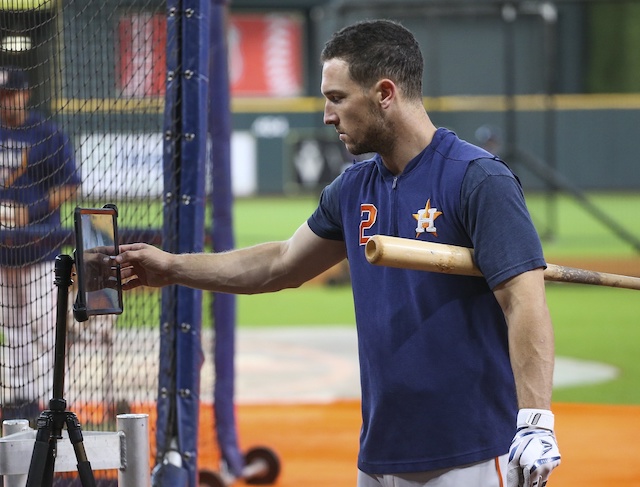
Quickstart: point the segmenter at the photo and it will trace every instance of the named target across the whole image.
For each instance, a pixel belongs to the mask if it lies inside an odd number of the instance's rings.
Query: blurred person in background
[[[0,323],[2,334],[2,345],[0,357],[2,373],[1,419],[23,418],[34,419],[52,394],[53,354],[55,336],[56,302],[54,260],[61,251],[61,239],[51,234],[61,225],[60,206],[76,196],[80,183],[80,177],[76,167],[73,146],[68,136],[42,114],[30,108],[31,88],[27,72],[14,66],[0,67],[0,230],[2,237],[0,245]]]

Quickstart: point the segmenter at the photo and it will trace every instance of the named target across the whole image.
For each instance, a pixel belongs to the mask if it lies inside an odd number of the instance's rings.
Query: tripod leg
[[[96,486],[96,484],[92,469],[89,461],[79,461],[78,466],[77,465],[80,480],[83,487],[92,487]]]
[[[48,441],[44,442],[36,440],[33,451],[29,470],[27,480],[26,487],[37,487],[45,485],[44,481],[45,473],[48,461],[50,446]]]
[[[72,443],[78,464],[77,465],[78,472],[82,487],[96,487],[96,483],[93,472],[84,447],[80,423],[75,414],[71,412],[67,412],[65,418],[70,441]]]
[[[48,452],[45,470],[43,476],[42,487],[48,486],[51,487],[53,484],[54,470],[55,466],[55,462],[57,443],[57,439],[51,439],[49,443],[49,447]]]
[[[77,468],[82,487],[96,487],[96,483],[91,465],[87,458],[83,442],[81,441],[73,444],[74,450],[78,461]]]
[[[51,415],[44,411],[37,421],[38,428],[27,479],[26,487],[47,487],[52,485],[55,457],[56,440],[52,438],[52,431],[53,421]]]

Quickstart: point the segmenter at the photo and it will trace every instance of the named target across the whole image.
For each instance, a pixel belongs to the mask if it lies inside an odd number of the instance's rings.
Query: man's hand
[[[85,279],[85,291],[89,292],[101,290],[107,288],[115,289],[117,286],[117,268],[114,262],[115,257],[112,256],[114,252],[114,247],[103,246],[84,250],[83,255],[83,268]]]
[[[510,448],[507,475],[507,487],[544,487],[547,483],[551,471],[560,464],[561,458],[554,432],[554,417],[552,411],[533,409],[521,409],[518,414],[517,425],[517,431]]]
[[[169,277],[169,271],[171,268],[173,260],[173,255],[148,244],[136,243],[137,244],[121,245],[119,248],[121,253],[116,257],[116,261],[121,267],[121,273],[123,289],[128,290],[141,286],[160,287],[171,284]]]

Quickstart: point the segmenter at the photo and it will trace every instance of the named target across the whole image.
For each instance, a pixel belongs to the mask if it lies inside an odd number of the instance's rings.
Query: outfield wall
[[[513,98],[515,110],[507,111],[508,101],[505,97],[453,97],[425,98],[425,105],[436,125],[449,128],[468,141],[482,145],[479,128],[488,129],[499,139],[497,149],[518,174],[527,190],[545,189],[545,183],[528,170],[523,162],[505,154],[508,139],[513,139],[517,148],[550,165],[577,187],[584,190],[623,191],[640,191],[640,138],[636,135],[640,122],[640,95],[559,95],[553,98],[523,95]],[[232,100],[232,169],[233,191],[236,196],[246,196],[317,191],[340,172],[344,164],[354,159],[339,141],[333,128],[323,125],[323,101],[320,97],[281,99],[254,99],[240,98]],[[121,113],[112,116],[121,120],[117,127],[130,127],[132,132],[125,136],[103,131],[104,127],[92,126],[89,113],[80,112],[70,115],[69,124],[79,127],[74,136],[78,156],[94,179],[85,179],[86,190],[107,196],[115,190],[122,191],[135,180],[136,196],[160,197],[162,193],[161,136],[148,116],[135,116],[126,106]]]
[[[533,96],[515,96],[516,111],[505,110],[506,99],[502,97],[446,97],[425,99],[425,105],[435,124],[449,128],[470,142],[482,144],[476,134],[480,127],[489,128],[502,140],[497,152],[504,152],[507,139],[513,137],[516,148],[548,163],[579,188],[587,190],[640,191],[640,165],[637,160],[640,147],[637,129],[640,125],[640,95],[562,95],[549,99]],[[320,141],[316,145],[323,150],[325,168],[310,170],[311,176],[330,177],[335,175],[337,165],[334,160],[341,157],[347,162],[351,156],[340,152],[342,145],[337,139],[334,128],[322,125],[322,99],[308,98],[293,100],[265,101],[235,100],[233,120],[235,134],[242,133],[246,143],[251,143],[250,155],[256,158],[252,161],[246,159],[246,153],[234,152],[233,164],[254,167],[256,176],[256,192],[265,194],[310,189],[302,183],[298,169],[301,141],[310,139]],[[545,185],[518,161],[511,159],[507,161],[518,173],[527,189],[541,189]],[[306,166],[313,166],[314,151],[307,148]]]
[[[229,36],[233,139],[232,144],[234,194],[241,196],[315,190],[338,173],[344,161],[352,159],[339,144],[332,128],[323,126],[318,56],[323,44],[336,28],[365,17],[386,16],[400,20],[415,32],[424,49],[426,69],[424,79],[425,104],[435,123],[452,129],[470,142],[480,142],[475,134],[479,127],[489,128],[521,150],[549,163],[581,189],[634,191],[640,188],[640,169],[633,159],[638,151],[635,128],[640,120],[640,95],[569,95],[584,92],[593,41],[589,36],[587,3],[580,1],[559,1],[551,17],[538,3],[517,4],[516,16],[509,21],[499,1],[461,2],[446,8],[446,2],[332,2],[328,0],[285,0],[270,2],[239,0],[230,4],[232,21]],[[130,0],[131,9],[117,9],[120,0],[107,0],[97,11],[115,12],[105,16],[76,2],[63,2],[64,35],[69,42],[64,54],[53,41],[42,45],[35,57],[58,62],[57,77],[37,88],[34,101],[39,103],[43,92],[57,93],[52,103],[38,106],[61,118],[64,126],[71,129],[80,162],[110,177],[84,183],[93,193],[107,194],[117,187],[126,188],[134,178],[147,185],[131,197],[159,196],[162,191],[159,165],[166,68],[166,22],[165,1]],[[507,158],[529,189],[541,189],[545,186],[512,158]],[[504,93],[515,93],[516,111],[508,112]],[[540,93],[563,93],[550,100]],[[88,47],[99,55],[83,56]],[[51,67],[43,62],[40,72]]]

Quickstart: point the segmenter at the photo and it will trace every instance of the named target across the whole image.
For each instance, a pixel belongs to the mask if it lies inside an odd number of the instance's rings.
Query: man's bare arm
[[[51,189],[48,196],[49,198],[49,207],[51,211],[53,211],[60,207],[62,204],[76,197],[79,189],[79,185],[63,185]]]
[[[545,296],[543,269],[536,269],[519,275],[499,285],[494,291],[496,297],[505,315],[508,327],[510,356],[515,379],[519,408],[551,409],[551,401],[554,360],[554,333]]]
[[[209,291],[239,294],[252,294],[270,292],[297,287],[344,259],[346,255],[344,242],[319,238],[305,223],[286,241],[264,243],[251,247],[220,253],[178,254],[170,254],[153,247],[143,244],[122,245],[117,261],[122,266],[122,274],[125,290],[141,286],[159,287],[172,284],[178,284]]]
[[[23,227],[32,222],[29,219],[29,205],[12,202],[0,202],[3,207],[11,210],[10,217],[7,216],[3,217],[0,213],[0,223],[10,227]],[[79,189],[78,185],[63,185],[52,189],[48,192],[48,211],[55,211],[64,203],[70,200],[76,196]]]

